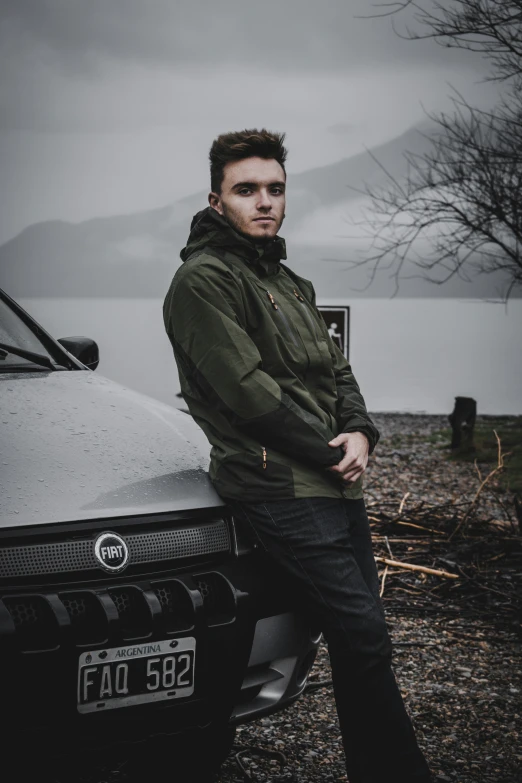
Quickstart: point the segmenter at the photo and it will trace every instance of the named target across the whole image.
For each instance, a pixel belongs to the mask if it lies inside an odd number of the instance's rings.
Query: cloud
[[[249,0],[146,0],[8,0],[2,6],[3,35],[23,46],[41,46],[42,57],[51,52],[68,68],[86,69],[90,60],[99,56],[134,62],[170,64],[237,64],[243,66],[258,66],[278,72],[284,67],[298,72],[366,67],[395,58],[403,62],[419,58],[447,59],[448,53],[430,42],[406,43],[393,33],[390,19],[356,18],[369,12],[367,0],[264,0],[257,2]],[[401,13],[400,19],[404,24],[412,17],[412,11]]]
[[[443,108],[451,81],[468,97],[480,97],[487,87],[474,84],[480,78],[473,55],[446,50],[429,41],[410,42],[399,39],[387,19],[356,19],[357,14],[368,13],[368,0],[169,0],[0,0],[0,175],[4,197],[0,217],[0,242],[34,221],[57,217],[78,221],[96,215],[148,209],[208,185],[208,146],[218,133],[257,125],[286,131],[291,150],[290,169],[295,172],[339,160],[392,137],[423,119],[421,100],[429,110]]]
[[[212,112],[222,95],[227,101],[236,88],[235,100],[238,105],[256,101],[262,106],[271,103],[280,86],[300,82],[297,100],[306,92],[309,79],[331,78],[357,82],[368,73],[387,69],[389,74],[409,67],[415,61],[420,69],[461,67],[470,70],[476,61],[467,53],[444,50],[431,41],[405,42],[394,33],[389,19],[361,19],[356,16],[368,12],[367,0],[263,0],[259,3],[248,0],[57,0],[5,0],[0,8],[0,129],[50,132],[115,130],[171,124],[173,115],[177,126],[187,121],[186,111],[200,113],[199,102],[207,101],[205,81],[213,81]],[[297,94],[288,92],[285,101],[292,103]]]
[[[329,126],[326,129],[326,131],[334,135],[349,136],[355,129],[354,123],[340,122]]]
[[[54,89],[44,89],[45,79],[34,83],[11,113],[2,113],[12,130],[0,132],[0,174],[3,196],[0,217],[0,242],[11,237],[31,222],[56,218],[77,221],[96,216],[133,212],[160,206],[208,186],[208,150],[213,138],[221,132],[259,126],[286,132],[290,152],[288,170],[291,174],[340,160],[388,140],[424,119],[421,102],[428,94],[430,110],[447,106],[446,71],[433,68],[380,68],[352,76],[321,74],[303,78],[289,73],[277,78],[264,72],[232,69],[195,74],[120,64],[105,81],[53,81]],[[468,94],[473,74],[462,74],[458,85]]]

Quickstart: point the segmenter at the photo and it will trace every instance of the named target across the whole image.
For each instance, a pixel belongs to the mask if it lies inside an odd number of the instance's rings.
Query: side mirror
[[[92,339],[85,337],[70,337],[66,338],[59,338],[58,341],[63,347],[77,359],[93,371],[96,369],[99,363],[99,349],[97,343]]]

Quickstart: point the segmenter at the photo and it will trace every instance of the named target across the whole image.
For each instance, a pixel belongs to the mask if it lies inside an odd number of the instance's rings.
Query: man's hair
[[[264,128],[260,129],[246,129],[242,131],[225,133],[218,136],[213,142],[209,153],[211,182],[211,191],[220,195],[224,174],[224,168],[226,163],[254,156],[269,159],[274,159],[281,165],[286,177],[286,172],[284,164],[287,156],[287,150],[283,145],[286,133],[273,133]]]

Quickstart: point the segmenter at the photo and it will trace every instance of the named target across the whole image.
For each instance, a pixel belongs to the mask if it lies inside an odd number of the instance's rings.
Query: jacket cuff
[[[369,450],[368,454],[371,455],[375,449],[380,437],[380,435],[373,423],[363,419],[353,419],[341,429],[343,433],[347,433],[359,431],[367,436],[369,443]]]

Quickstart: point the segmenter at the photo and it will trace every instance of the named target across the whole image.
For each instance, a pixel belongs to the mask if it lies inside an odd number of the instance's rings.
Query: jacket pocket
[[[255,454],[245,452],[231,455],[221,460],[217,468],[213,483],[218,493],[225,498],[256,502],[261,502],[271,499],[283,499],[295,497],[293,472],[290,466],[278,462],[273,459],[269,460],[262,454],[267,449],[261,446],[259,451]]]

